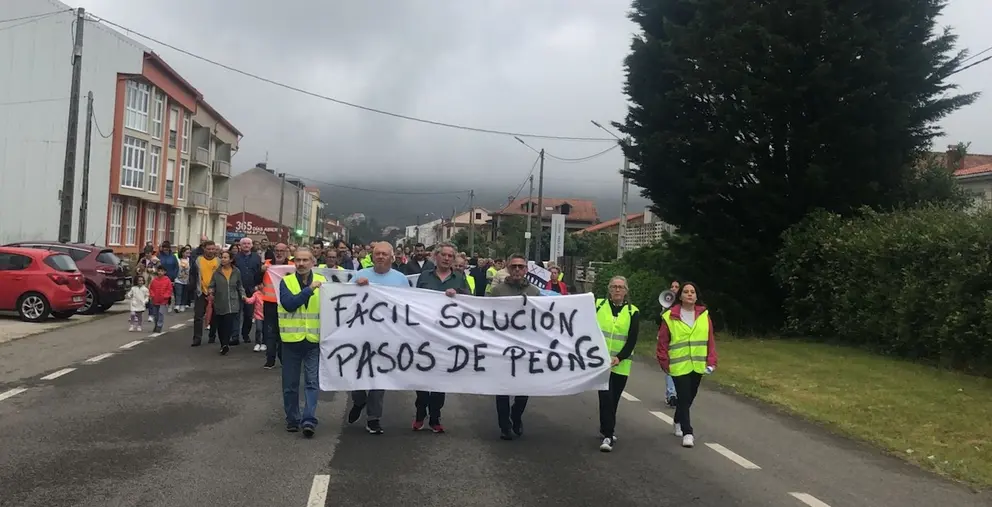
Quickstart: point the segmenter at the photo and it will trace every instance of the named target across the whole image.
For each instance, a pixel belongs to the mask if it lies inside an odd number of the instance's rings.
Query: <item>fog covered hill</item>
[[[419,213],[422,217],[422,223],[432,220],[439,216],[450,217],[453,211],[458,212],[468,209],[468,194],[444,195],[414,194],[418,192],[437,192],[475,187],[475,204],[495,212],[508,202],[509,193],[516,189],[501,185],[491,188],[478,184],[460,184],[454,181],[446,187],[430,186],[419,183],[400,185],[393,182],[388,186],[381,186],[383,190],[410,192],[410,194],[395,194],[360,191],[335,187],[321,186],[321,198],[326,204],[326,211],[334,216],[343,217],[356,212],[362,213],[382,226],[394,225],[402,226],[415,224]],[[618,183],[615,188],[593,187],[556,182],[554,192],[546,189],[546,197],[588,199],[595,201],[602,222],[619,216],[621,208],[621,189]],[[627,213],[639,213],[650,203],[639,195],[639,188],[631,186]],[[378,188],[373,182],[366,180],[362,182],[341,182],[342,185],[349,185],[374,190]],[[519,197],[526,197],[528,188],[524,187]],[[537,193],[535,184],[535,199]]]

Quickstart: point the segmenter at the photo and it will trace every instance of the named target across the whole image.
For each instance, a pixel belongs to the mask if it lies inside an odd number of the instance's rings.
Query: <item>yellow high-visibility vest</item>
[[[708,309],[696,316],[692,328],[680,319],[676,320],[671,317],[671,309],[661,314],[664,322],[668,327],[671,340],[668,348],[669,352],[669,374],[674,377],[686,375],[692,372],[701,374],[705,373],[708,352],[709,326]]]
[[[598,324],[604,335],[611,357],[615,357],[623,348],[627,341],[632,318],[639,311],[637,306],[627,303],[614,318],[609,301],[605,299],[596,299],[596,315]],[[620,375],[629,376],[632,364],[632,360],[628,358],[620,362],[610,370]]]
[[[314,343],[318,343],[320,338],[320,300],[319,293],[320,289],[315,289],[307,304],[302,305],[293,312],[289,312],[279,303],[278,308],[278,324],[281,341],[289,343],[300,342],[304,340]],[[294,272],[283,278],[290,292],[295,295],[303,291]],[[314,272],[312,280],[326,282],[326,278]]]

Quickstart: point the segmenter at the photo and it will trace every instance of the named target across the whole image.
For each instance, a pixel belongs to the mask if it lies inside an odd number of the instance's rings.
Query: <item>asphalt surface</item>
[[[599,506],[870,506],[893,507],[944,505],[963,507],[992,505],[992,496],[974,493],[874,451],[734,396],[703,389],[694,408],[697,447],[683,450],[666,420],[672,412],[660,407],[664,378],[649,364],[637,364],[618,414],[618,445],[610,455],[599,452],[596,394],[532,399],[525,415],[525,437],[511,442],[499,441],[492,397],[449,395],[443,418],[447,434],[412,433],[413,393],[387,392],[383,435],[374,436],[344,422],[347,396],[322,392],[317,434],[311,441],[283,430],[279,370],[262,370],[262,356],[241,345],[224,358],[212,347],[189,348],[188,312],[166,323],[183,327],[159,336],[126,332],[126,317],[110,318],[0,345],[0,506],[41,506],[290,506]]]

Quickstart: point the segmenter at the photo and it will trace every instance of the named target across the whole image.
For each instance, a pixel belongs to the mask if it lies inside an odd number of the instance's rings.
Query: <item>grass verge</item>
[[[980,488],[992,488],[992,379],[971,376],[877,355],[856,349],[812,342],[718,336],[719,369],[710,379],[741,394],[776,405],[803,417],[823,424],[845,435],[871,443],[922,467]],[[656,333],[653,329],[644,329],[639,336],[637,353],[653,358]]]

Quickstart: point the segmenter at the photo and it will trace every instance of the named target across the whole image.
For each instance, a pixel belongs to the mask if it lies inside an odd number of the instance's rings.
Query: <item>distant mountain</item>
[[[433,220],[440,216],[449,217],[453,214],[468,209],[468,194],[416,194],[416,192],[442,192],[448,189],[412,184],[398,189],[394,183],[387,190],[401,190],[410,194],[394,194],[360,191],[320,185],[321,198],[326,204],[326,211],[337,217],[345,217],[359,212],[384,227],[392,225],[401,227],[415,224],[419,214],[423,223]],[[561,182],[557,182],[555,194],[546,194],[547,197],[585,199],[592,199],[595,203],[602,222],[619,216],[621,208],[621,189],[619,183],[613,188],[588,189],[578,184],[568,191],[563,191]],[[498,189],[477,189],[475,193],[475,205],[494,211],[503,207],[509,199],[504,186],[500,185]],[[631,186],[628,205],[628,213],[639,213],[651,203],[639,195],[640,188]],[[342,185],[352,185],[375,189],[366,180],[360,183],[341,182]],[[454,190],[467,187],[452,181],[450,188]],[[526,187],[519,197],[526,197]]]

